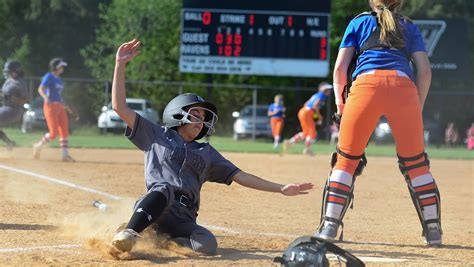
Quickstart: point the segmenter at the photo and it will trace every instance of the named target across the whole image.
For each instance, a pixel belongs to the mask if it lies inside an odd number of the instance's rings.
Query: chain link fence
[[[233,124],[236,119],[232,117],[232,113],[247,105],[268,105],[273,103],[273,97],[277,94],[283,94],[286,108],[287,107],[285,125],[283,132],[284,138],[288,138],[300,130],[300,126],[297,117],[298,110],[310,96],[316,92],[317,84],[314,88],[304,87],[270,86],[246,84],[226,84],[159,81],[126,81],[127,97],[144,98],[150,101],[154,109],[158,110],[160,118],[163,110],[167,103],[176,95],[187,92],[197,93],[215,104],[218,109],[219,121],[217,125],[216,134],[221,135],[231,136],[233,132]],[[456,92],[431,90],[424,108],[424,119],[436,124],[431,139],[433,143],[439,144],[443,142],[444,130],[448,122],[454,122],[458,127],[461,139],[465,137],[466,130],[474,120],[474,92]],[[73,124],[80,126],[97,127],[97,120],[103,106],[109,105],[111,96],[111,81],[77,78],[63,78],[65,85],[63,96],[67,104],[78,112],[81,119]],[[333,96],[331,96],[327,104],[321,111],[324,120],[322,125],[318,125],[319,139],[329,140],[330,134],[331,115],[335,110]],[[41,77],[27,77],[26,81],[28,85],[30,102],[39,97],[37,90]]]

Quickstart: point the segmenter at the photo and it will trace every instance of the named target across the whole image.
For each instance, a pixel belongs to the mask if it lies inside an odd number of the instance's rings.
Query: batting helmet
[[[7,78],[7,74],[8,75],[12,73],[15,72],[21,76],[23,73],[21,69],[21,65],[18,61],[12,60],[11,61],[7,61],[4,65],[3,71],[3,75]]]
[[[193,93],[186,93],[177,96],[170,101],[165,108],[163,112],[163,122],[166,127],[171,128],[184,125],[190,123],[188,109],[193,106],[197,106],[205,109],[206,112],[202,130],[194,140],[198,140],[205,136],[210,136],[214,131],[214,126],[217,121],[217,108],[211,103],[206,101],[198,95]]]
[[[366,265],[355,256],[341,248],[331,243],[313,236],[302,236],[293,241],[284,252],[282,257],[276,257],[273,262],[280,262],[281,266],[290,267],[326,267],[330,265],[326,255],[328,251],[333,253],[338,256],[343,257],[346,261],[346,266],[363,267]]]

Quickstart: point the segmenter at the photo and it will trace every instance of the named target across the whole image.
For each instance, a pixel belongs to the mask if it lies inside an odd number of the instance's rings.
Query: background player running
[[[196,223],[196,217],[200,202],[200,189],[205,181],[214,182],[230,185],[234,181],[244,186],[260,190],[280,193],[290,196],[304,194],[314,186],[310,183],[281,185],[276,183],[270,182],[241,170],[225,158],[208,143],[199,143],[194,141],[212,133],[217,119],[217,110],[215,106],[195,94],[190,93],[179,95],[170,101],[164,110],[163,117],[164,127],[155,124],[145,119],[127,107],[125,89],[125,64],[139,54],[140,41],[135,39],[118,47],[112,90],[112,104],[114,109],[127,124],[126,135],[137,147],[145,153],[145,173],[147,193],[138,200],[135,206],[134,211],[126,227],[114,236],[112,244],[118,251],[130,251],[135,243],[139,233],[149,226],[153,224],[157,232],[168,234],[178,244],[191,248],[195,251],[213,255],[217,248],[217,242],[215,237],[210,231]]]
[[[400,169],[405,178],[414,204],[421,222],[427,245],[438,245],[442,243],[442,235],[440,217],[440,196],[437,186],[429,169],[429,161],[424,149],[422,110],[431,83],[431,68],[421,34],[417,27],[407,18],[397,13],[402,4],[402,0],[370,0],[369,4],[374,12],[363,13],[352,20],[347,27],[341,44],[334,70],[334,89],[338,114],[342,114],[337,152],[332,159],[333,168],[324,191],[324,200],[321,218],[321,225],[316,236],[330,240],[335,238],[345,213],[352,201],[355,177],[361,173],[365,163],[364,151],[369,138],[381,116],[387,118],[395,140]],[[355,53],[359,53],[356,68],[352,77],[353,82],[345,107],[342,98],[342,91],[347,82],[347,73],[348,67]],[[410,66],[411,59],[416,69],[416,78]],[[381,190],[391,190],[381,186]]]
[[[297,133],[291,138],[289,140],[285,140],[284,145],[283,152],[287,153],[288,147],[300,141],[304,140],[305,144],[303,154],[313,155],[313,152],[311,148],[312,144],[314,143],[317,136],[316,124],[315,123],[315,118],[319,121],[318,124],[322,124],[322,117],[320,113],[320,109],[324,106],[328,97],[331,93],[332,86],[326,82],[321,82],[318,87],[318,92],[312,95],[310,99],[306,101],[302,108],[298,111],[298,118],[302,131]]]

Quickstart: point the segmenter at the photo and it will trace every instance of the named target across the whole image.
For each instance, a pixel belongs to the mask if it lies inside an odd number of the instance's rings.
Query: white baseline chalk
[[[59,179],[35,173],[29,171],[16,168],[7,166],[2,164],[0,164],[0,168],[10,171],[28,175],[40,179],[59,184],[76,189],[100,195],[114,200],[118,200],[123,199],[119,196],[118,196],[97,190],[76,184]]]

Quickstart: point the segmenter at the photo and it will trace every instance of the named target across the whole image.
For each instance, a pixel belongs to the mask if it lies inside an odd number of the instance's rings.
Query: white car
[[[103,106],[101,110],[102,111],[98,118],[98,128],[104,133],[110,130],[122,130],[126,128],[126,124],[118,115],[112,108],[112,104],[110,102],[107,106]],[[145,99],[127,98],[126,100],[127,106],[138,113],[138,114],[152,122],[159,124],[160,122],[158,114],[156,110],[152,108],[151,103]]]
[[[270,123],[270,119],[267,114],[268,110],[268,105],[256,105],[255,120],[253,117],[253,105],[247,105],[242,108],[240,112],[236,111],[233,112],[232,115],[236,119],[233,126],[234,131],[233,136],[233,140],[238,140],[244,137],[250,137],[254,134],[255,137],[264,137],[271,138],[272,136],[271,128]]]

